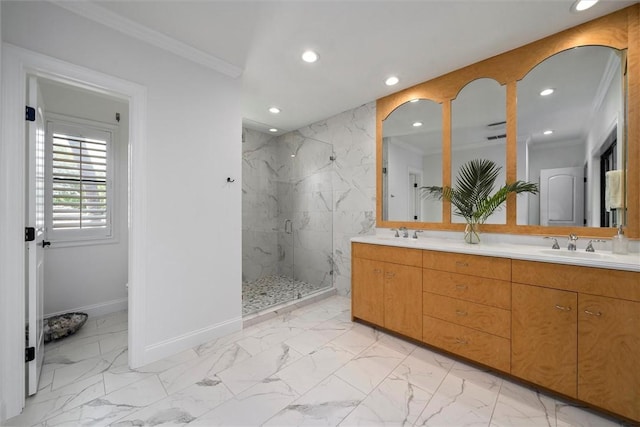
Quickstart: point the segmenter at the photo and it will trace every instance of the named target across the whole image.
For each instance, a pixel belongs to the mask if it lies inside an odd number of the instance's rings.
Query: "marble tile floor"
[[[300,299],[326,288],[326,285],[319,285],[297,280],[281,275],[271,275],[249,282],[244,282],[242,286],[243,316],[261,311],[268,308],[284,303]]]
[[[75,336],[47,345],[40,391],[28,400],[23,414],[6,422],[10,426],[181,426],[304,426],[308,425],[345,426],[554,426],[618,426],[622,423],[525,387],[479,369],[350,320],[350,299],[333,296],[135,370],[128,369],[126,344],[127,320],[125,311],[89,321]]]

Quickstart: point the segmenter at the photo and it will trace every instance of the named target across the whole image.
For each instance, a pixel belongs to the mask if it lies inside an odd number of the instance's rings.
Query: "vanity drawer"
[[[507,309],[511,309],[511,283],[506,281],[434,270],[428,269],[423,269],[423,290],[432,293],[496,307]]]
[[[357,243],[352,243],[352,256],[355,257],[373,260],[389,262],[390,263],[420,267],[422,266],[422,250],[416,249],[388,246]]]
[[[430,269],[483,277],[509,281],[511,280],[511,259],[507,258],[491,257],[455,253],[451,253],[425,250],[423,253],[423,267]]]
[[[635,301],[640,301],[640,272],[627,271],[540,262],[517,260],[513,260],[513,282],[583,293]]]
[[[511,326],[511,311],[480,304],[425,292],[423,295],[423,314],[427,316],[433,317],[477,330],[506,338],[510,338]]]
[[[423,317],[423,338],[424,342],[499,370],[505,372],[510,372],[510,340],[428,316]]]

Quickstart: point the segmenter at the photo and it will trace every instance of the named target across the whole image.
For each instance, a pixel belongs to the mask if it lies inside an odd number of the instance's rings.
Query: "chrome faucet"
[[[570,251],[576,251],[577,246],[576,245],[576,241],[578,240],[578,236],[577,236],[574,234],[570,234],[569,236],[568,245],[567,249]]]
[[[394,229],[396,228],[392,229],[391,230],[395,232],[394,237],[399,237],[399,234],[398,229]]]
[[[400,226],[399,231],[402,231],[403,235],[401,236],[404,238],[408,238],[409,236],[409,230],[405,227],[401,227]]]
[[[593,246],[593,243],[606,242],[605,240],[599,239],[593,239],[591,240],[590,240],[585,250],[587,252],[595,252],[595,250]]]
[[[559,244],[558,243],[557,238],[548,236],[545,236],[544,239],[552,239],[554,242],[552,246],[552,249],[559,250],[560,248]]]
[[[413,233],[412,238],[414,239],[418,239],[418,233],[422,233],[424,231],[422,230],[415,230]]]

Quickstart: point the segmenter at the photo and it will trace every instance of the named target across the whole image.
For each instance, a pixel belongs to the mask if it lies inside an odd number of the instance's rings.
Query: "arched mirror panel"
[[[546,59],[529,72],[517,85],[517,170],[519,179],[538,183],[540,191],[537,195],[520,195],[517,201],[517,225],[588,227],[614,227],[624,222],[624,145],[625,114],[623,64],[626,52],[603,46],[582,46],[560,52]]]
[[[428,183],[442,184],[442,106],[434,101],[423,99],[415,99],[399,106],[383,121],[382,152],[383,219],[389,221],[442,222],[442,202],[421,197],[420,187]]]
[[[487,78],[481,78],[472,81],[463,88],[452,102],[451,113],[451,183],[455,188],[461,166],[474,159],[485,159],[493,161],[502,170],[495,182],[497,187],[502,186],[506,181],[506,88],[494,80]],[[487,220],[486,224],[506,224],[506,209],[496,210]],[[452,209],[451,223],[464,223],[465,219],[457,215]]]

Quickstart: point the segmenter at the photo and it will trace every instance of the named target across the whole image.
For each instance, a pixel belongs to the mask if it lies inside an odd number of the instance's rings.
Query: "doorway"
[[[30,74],[56,81],[65,81],[77,87],[112,96],[127,101],[129,106],[129,143],[127,150],[129,154],[128,229],[128,365],[134,368],[144,365],[147,352],[143,339],[145,328],[146,272],[143,260],[147,251],[145,218],[146,214],[146,182],[147,168],[144,160],[147,156],[146,127],[146,87],[11,45],[4,44],[2,51],[2,95],[0,114],[2,120],[0,146],[0,170],[6,179],[1,180],[8,185],[0,185],[0,200],[3,213],[0,218],[0,274],[0,373],[0,419],[8,419],[20,413],[25,404],[25,359],[23,350],[25,339],[25,296],[26,262],[24,246],[25,234],[26,151],[24,146],[25,134],[26,76]]]
[[[35,331],[39,330],[41,316],[34,315],[37,307],[44,319],[79,313],[89,315],[83,332],[78,334],[82,338],[70,337],[58,342],[53,341],[42,348],[29,342],[27,347],[32,349],[37,361],[29,362],[27,382],[30,396],[38,391],[38,375],[36,367],[44,352],[52,356],[44,359],[45,372],[54,371],[53,388],[63,387],[51,364],[59,360],[71,344],[96,333],[109,334],[109,342],[91,341],[82,352],[82,359],[68,355],[67,360],[74,362],[91,359],[109,359],[113,352],[127,347],[127,331],[126,324],[128,269],[128,238],[127,217],[129,105],[127,101],[105,94],[78,87],[63,81],[28,75],[29,85],[38,91],[38,110],[44,114],[44,151],[40,155],[36,152],[27,154],[29,164],[33,162],[33,157],[42,157],[45,172],[40,186],[28,186],[26,199],[31,201],[33,192],[39,193],[35,200],[42,205],[39,221],[45,224],[44,241],[34,247],[43,254],[43,274],[37,274],[40,291],[36,297],[30,287],[25,309],[29,315],[28,330]],[[30,268],[26,270],[30,282],[33,275]],[[109,328],[103,326],[107,317]],[[44,333],[45,343],[50,334]],[[114,324],[116,316],[120,320]]]

